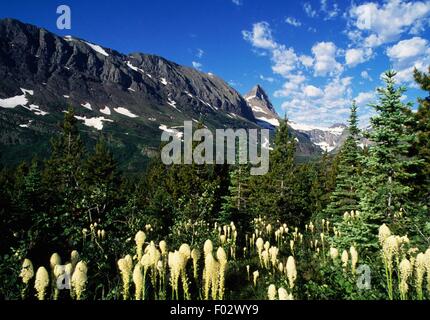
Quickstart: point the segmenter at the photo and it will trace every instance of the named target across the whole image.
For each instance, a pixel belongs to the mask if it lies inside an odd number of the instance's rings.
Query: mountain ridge
[[[256,85],[244,98],[222,79],[212,74],[204,73],[189,67],[183,66],[156,55],[139,53],[123,54],[113,49],[106,48],[73,36],[60,37],[44,29],[9,18],[0,20],[0,130],[2,137],[0,141],[2,157],[11,160],[23,153],[29,145],[41,150],[46,150],[51,136],[58,131],[58,125],[67,106],[74,106],[76,117],[88,137],[95,141],[100,132],[107,136],[110,143],[120,150],[126,149],[131,159],[127,165],[132,171],[141,156],[150,153],[149,148],[158,148],[161,132],[180,126],[185,119],[203,123],[210,128],[248,128],[269,127],[273,130],[279,123],[279,117],[261,85]],[[320,153],[320,148],[312,145],[306,134],[296,132],[299,142],[298,155],[310,156]]]

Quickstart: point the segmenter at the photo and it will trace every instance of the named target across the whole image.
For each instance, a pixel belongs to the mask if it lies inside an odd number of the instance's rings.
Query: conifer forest
[[[338,153],[327,153],[307,161],[297,161],[295,154],[297,141],[292,135],[285,118],[276,130],[270,155],[270,167],[267,175],[251,176],[248,164],[226,165],[164,165],[156,155],[140,172],[128,172],[118,166],[118,155],[111,151],[109,144],[101,132],[96,146],[85,144],[72,108],[65,112],[60,134],[52,136],[49,154],[14,166],[2,165],[0,173],[1,232],[0,253],[0,298],[8,300],[333,300],[430,300],[430,73],[415,70],[415,82],[426,94],[419,98],[417,111],[402,99],[406,89],[395,82],[396,71],[386,71],[376,99],[371,105],[374,112],[369,129],[361,130],[356,104],[351,100],[347,139]],[[364,146],[358,144],[363,138],[369,142]]]

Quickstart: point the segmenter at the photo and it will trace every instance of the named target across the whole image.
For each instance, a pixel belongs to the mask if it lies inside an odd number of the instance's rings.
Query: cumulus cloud
[[[370,103],[376,100],[376,96],[374,91],[370,91],[366,92],[361,92],[356,96],[354,100],[356,101],[358,107],[359,106],[366,106]]]
[[[287,79],[295,69],[299,60],[295,53],[293,48],[288,48],[281,44],[279,47],[272,51],[273,56],[272,59],[274,63],[272,67],[273,72],[279,74]]]
[[[299,27],[303,24],[300,21],[292,17],[287,17],[285,21],[286,23],[295,27]]]
[[[389,0],[382,4],[371,2],[359,5],[355,5],[350,9],[349,14],[351,20],[350,23],[355,29],[349,36],[363,37],[364,45],[368,47],[376,47],[383,44],[395,41],[405,32],[410,32],[415,33],[422,29],[426,22],[430,14],[430,2],[424,2],[420,1],[408,2],[401,0]]]
[[[302,54],[299,58],[300,62],[306,67],[309,68],[313,66],[314,60],[311,56],[303,55]]]
[[[399,42],[395,45],[387,49],[387,53],[388,57],[394,60],[399,61],[406,61],[424,54],[427,54],[429,50],[428,45],[428,41],[422,38],[418,37],[414,37],[410,39],[404,40]]]
[[[428,40],[418,37],[414,37],[410,39],[399,41],[398,43],[387,49],[387,55],[392,63],[395,70],[399,71],[396,78],[400,83],[408,83],[413,84],[413,72],[414,68],[425,72],[430,64],[430,46]]]
[[[346,50],[345,56],[345,60],[346,64],[350,67],[354,67],[358,65],[359,64],[366,62],[370,57],[372,53],[372,51],[370,48],[366,49],[362,48],[354,48]]]
[[[343,69],[342,65],[336,61],[336,53],[337,49],[335,44],[332,42],[319,42],[312,47],[312,52],[314,55],[315,62],[314,65],[314,75],[317,76],[335,75],[341,73]]]
[[[268,23],[263,21],[264,22],[254,23],[252,31],[242,31],[242,34],[245,40],[249,41],[254,47],[261,49],[275,49],[277,45],[273,39],[272,32]]]
[[[321,87],[306,84],[304,81],[289,81],[284,84],[283,88],[275,94],[280,97],[288,97],[288,100],[283,103],[282,107],[293,121],[311,125],[317,123],[323,126],[329,126],[336,122],[342,122],[347,118],[352,99],[352,91],[351,87],[352,81],[352,77],[337,77],[328,81],[325,86]]]
[[[275,73],[280,75],[285,78],[292,76],[300,61],[293,48],[289,48],[284,45],[279,43],[274,40],[270,26],[267,22],[260,22],[253,25],[252,31],[242,31],[243,37],[244,39],[252,44],[254,48],[265,50],[271,54],[272,66],[272,71]]]
[[[304,88],[304,92],[307,97],[314,98],[323,96],[323,91],[319,88],[316,87],[312,85],[309,85]]]
[[[243,4],[242,0],[232,0],[232,3],[238,6],[241,6]]]

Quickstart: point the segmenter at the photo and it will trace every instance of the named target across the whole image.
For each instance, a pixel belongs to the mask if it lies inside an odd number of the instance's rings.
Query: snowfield
[[[24,106],[24,108],[32,112],[36,115],[44,116],[49,114],[50,113],[41,110],[39,106],[32,104],[28,106]]]
[[[21,88],[19,89],[24,93],[21,95],[4,99],[0,99],[0,107],[6,108],[8,109],[12,109],[18,106],[24,106],[28,103],[28,99],[26,98],[26,94],[33,95],[34,95],[34,91],[32,90],[28,90]]]
[[[81,104],[81,106],[87,109],[92,111],[92,107],[90,103],[86,102],[85,104]]]
[[[121,107],[117,108],[114,108],[114,111],[125,116],[132,118],[138,118],[138,116],[132,113],[132,112],[125,108]]]
[[[100,112],[106,115],[111,115],[111,111],[109,107],[107,106],[106,105],[104,109],[100,109]]]
[[[34,121],[32,120],[28,120],[30,121],[26,124],[23,124],[19,125],[19,127],[24,128],[29,128],[31,123]]]
[[[98,53],[99,53],[107,57],[109,57],[109,55],[101,46],[87,42],[84,41],[84,43],[88,45],[90,47],[95,51]]]
[[[76,119],[82,121],[84,121],[84,125],[90,127],[92,127],[98,130],[102,130],[104,125],[103,122],[113,122],[113,120],[104,118],[105,117],[97,117],[89,118],[85,117],[75,116]]]
[[[177,130],[172,128],[168,128],[167,126],[162,124],[162,125],[159,126],[159,129],[172,135],[179,139],[181,139],[183,137],[183,133]]]
[[[278,119],[274,118],[258,117],[255,118],[258,120],[263,121],[268,123],[272,125],[277,127],[280,126],[280,123]]]

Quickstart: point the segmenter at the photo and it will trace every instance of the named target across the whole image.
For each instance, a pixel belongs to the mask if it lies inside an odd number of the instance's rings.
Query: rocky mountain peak
[[[268,96],[262,87],[258,83],[251,91],[247,93],[244,97],[252,111],[259,124],[264,126],[273,127],[279,126],[279,117]]]

